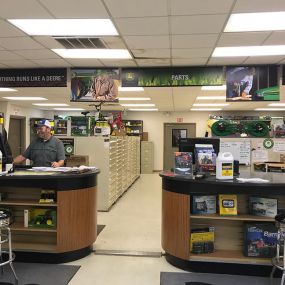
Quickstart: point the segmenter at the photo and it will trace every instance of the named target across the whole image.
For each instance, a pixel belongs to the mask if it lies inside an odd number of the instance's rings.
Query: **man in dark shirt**
[[[32,142],[23,154],[16,157],[13,162],[17,164],[21,163],[28,159],[32,161],[34,167],[52,167],[56,168],[64,165],[65,155],[63,143],[56,137],[52,136],[51,131],[51,123],[47,120],[41,120],[37,127],[37,132],[38,138]]]

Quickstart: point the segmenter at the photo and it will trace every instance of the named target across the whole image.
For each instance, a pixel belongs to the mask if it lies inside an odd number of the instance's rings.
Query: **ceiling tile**
[[[8,66],[4,64],[0,64],[0,68],[7,68]]]
[[[194,58],[176,59],[172,59],[173,66],[186,66],[201,65],[205,65],[208,59],[208,57],[204,58]]]
[[[14,51],[15,53],[20,55],[27,59],[59,59],[59,56],[50,50],[46,49],[42,49],[38,50],[16,50]]]
[[[224,26],[227,19],[227,14],[221,14],[217,15],[210,15],[188,16],[170,16],[171,26],[171,34],[201,34],[220,33]]]
[[[0,38],[0,45],[5,48],[9,50],[15,50],[19,49],[19,46],[22,50],[29,49],[43,49],[44,47],[40,44],[35,41],[31,38],[27,37],[17,37],[13,38]]]
[[[275,64],[280,62],[285,57],[283,56],[266,56],[262,57],[250,57],[244,61],[244,64]]]
[[[3,20],[0,20],[0,38],[3,37],[21,37],[25,36],[25,33],[24,33],[17,28],[15,27],[11,24]]]
[[[246,32],[242,33],[222,33],[222,34],[218,42],[217,46],[223,47],[230,46],[244,46],[261,45],[264,41],[270,34],[270,32]]]
[[[6,65],[11,68],[36,68],[40,67],[39,65],[31,61],[23,59],[19,60],[1,60],[1,64],[2,63]]]
[[[167,5],[167,0],[155,0],[157,1],[149,0],[143,0],[145,1],[137,0],[104,0],[107,6],[113,17],[138,17],[161,16],[168,16]]]
[[[169,37],[170,36],[125,36],[124,38],[126,42],[126,43],[130,49],[139,49],[164,48],[170,48]]]
[[[168,25],[168,21],[167,17],[147,17],[143,18],[123,18],[115,19],[116,24],[118,28],[119,33],[123,35],[167,35],[169,34]]]
[[[136,59],[138,57],[149,58],[170,58],[170,49],[139,49],[137,50],[131,50],[131,51]]]
[[[28,0],[22,1],[14,0],[11,0],[7,1],[1,1],[0,17],[2,18],[11,19],[34,19],[47,18],[51,18],[51,17],[50,13],[35,0]]]
[[[72,64],[68,64],[64,59],[60,59],[61,58],[57,59],[33,59],[32,61],[39,65],[43,67],[68,67]]]
[[[54,0],[38,0],[57,18],[86,18],[84,19],[92,18],[90,19],[99,18],[109,18],[109,15],[101,1],[87,0],[82,1],[78,2],[78,0],[60,0],[62,1]]]
[[[170,59],[136,59],[136,61],[138,65],[139,66],[143,67],[144,66],[150,66],[148,67],[155,66],[170,66],[171,64],[171,63]]]
[[[237,57],[219,58],[215,58],[211,57],[208,63],[208,65],[236,65],[241,64],[248,58],[246,57]]]
[[[100,60],[106,67],[135,67],[136,65],[135,61],[133,60],[115,60],[111,59],[109,60],[105,59],[103,60],[104,59]]]
[[[266,40],[263,44],[264,45],[285,45],[285,31],[276,31],[272,33],[271,34]]]
[[[23,59],[22,57],[16,54],[9,51],[0,51],[0,60],[2,64],[2,60],[16,60],[20,59],[19,60]]]
[[[215,0],[214,4],[212,0],[202,0],[204,1],[198,0],[170,0],[171,14],[172,15],[185,15],[206,14],[216,14],[227,13],[229,12],[234,1],[232,0]]]
[[[249,0],[251,1],[245,0],[237,0],[237,1],[232,12],[235,13],[262,12],[283,11],[285,10],[285,1],[283,0],[269,0],[271,1],[265,0]]]
[[[52,49],[61,48],[65,48],[62,45],[53,38],[48,36],[36,36],[32,38],[34,39],[34,40],[38,42],[46,48]]]
[[[172,49],[172,54],[173,58],[187,58],[204,57],[209,57],[211,54],[213,50],[213,48],[199,48],[194,49]]]
[[[101,37],[100,39],[105,43],[108,48],[117,49],[125,49],[126,47],[126,46],[121,37],[115,37],[109,36],[111,37]]]
[[[280,64],[285,64],[285,56],[280,62]]]
[[[65,59],[65,61],[69,63],[74,67],[102,67],[103,65],[99,60],[95,59]]]
[[[219,34],[204,34],[202,35],[173,35],[172,38],[172,48],[195,48],[212,47],[214,46],[217,40]]]

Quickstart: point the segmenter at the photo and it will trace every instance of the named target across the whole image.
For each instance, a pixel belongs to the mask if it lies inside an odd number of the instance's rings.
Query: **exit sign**
[[[177,123],[182,123],[183,122],[183,118],[177,118]]]

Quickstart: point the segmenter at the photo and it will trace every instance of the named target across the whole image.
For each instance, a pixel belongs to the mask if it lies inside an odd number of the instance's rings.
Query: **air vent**
[[[79,37],[80,38],[72,37],[54,37],[54,39],[60,43],[64,48],[71,49],[95,49],[93,48],[101,49],[105,49],[107,48],[104,42],[99,38],[93,38],[87,37],[89,38]]]

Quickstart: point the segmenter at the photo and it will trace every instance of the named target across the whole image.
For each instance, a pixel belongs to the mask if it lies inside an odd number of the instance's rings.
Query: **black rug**
[[[240,275],[215,274],[201,273],[181,273],[165,272],[161,272],[160,279],[160,285],[230,285],[270,285],[270,278],[264,277],[260,277]],[[280,285],[280,279],[275,278],[273,284]]]
[[[97,225],[97,237],[105,227],[105,225]],[[1,285],[1,284],[0,283],[0,285]]]
[[[76,273],[79,270],[80,266],[68,265],[48,264],[32,263],[24,263],[16,262],[12,264],[14,264],[15,270],[19,280],[19,285],[67,285]],[[14,278],[11,270],[9,264],[4,267],[4,273],[1,277],[0,273],[0,285],[9,284],[14,284]]]

